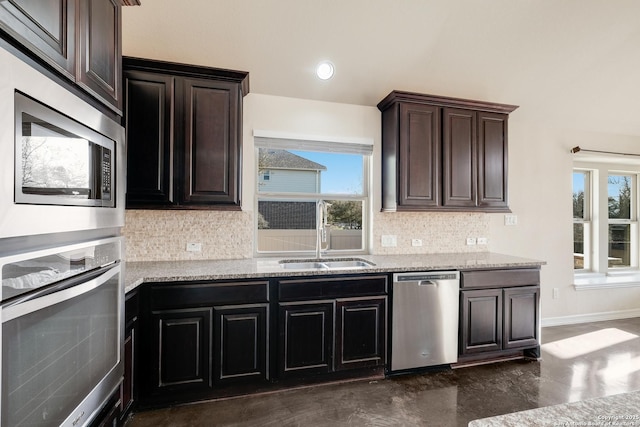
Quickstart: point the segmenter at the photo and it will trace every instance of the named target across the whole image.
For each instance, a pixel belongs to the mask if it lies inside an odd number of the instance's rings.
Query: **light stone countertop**
[[[232,260],[149,261],[139,262],[126,262],[125,267],[125,292],[129,292],[144,282],[164,282],[209,280],[249,279],[271,277],[313,276],[357,273],[361,274],[443,270],[459,270],[493,268],[538,267],[547,263],[543,261],[488,252],[479,253],[452,253],[409,255],[366,255],[350,257],[331,257],[327,259],[363,259],[375,264],[371,267],[355,269],[307,270],[283,269],[279,261],[293,258],[256,258]],[[299,258],[304,260],[309,258]]]
[[[556,405],[471,421],[468,427],[538,427],[545,426],[549,427],[558,426],[640,426],[640,391],[621,394]]]

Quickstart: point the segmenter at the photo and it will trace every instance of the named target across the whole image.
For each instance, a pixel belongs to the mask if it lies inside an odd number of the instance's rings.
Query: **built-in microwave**
[[[47,106],[17,91],[14,96],[15,116],[15,203],[26,204],[105,207],[115,208],[114,186],[116,149],[115,141]]]

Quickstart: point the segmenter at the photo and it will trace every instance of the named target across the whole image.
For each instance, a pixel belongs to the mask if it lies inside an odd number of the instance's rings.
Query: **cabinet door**
[[[443,115],[443,207],[475,207],[477,200],[476,192],[477,182],[476,147],[477,143],[476,130],[476,112],[469,110],[449,108],[444,108]]]
[[[440,204],[440,108],[426,105],[403,103],[400,107],[400,137],[399,158],[398,201],[399,207],[434,207]]]
[[[122,107],[121,84],[121,8],[119,0],[81,0],[80,5],[79,23],[80,27],[80,42],[79,59],[77,78],[78,83],[91,93],[104,100],[119,113]]]
[[[267,374],[267,304],[257,305],[218,307],[214,307],[214,366],[213,370],[214,378],[214,383],[224,383],[229,382],[267,380]]]
[[[10,0],[0,1],[0,28],[6,31],[24,45],[71,80],[75,80],[75,26],[76,0]]]
[[[351,300],[338,300],[336,306],[337,311],[336,322],[336,370],[340,370],[376,366],[381,366],[385,365],[386,343],[386,321],[387,297],[374,297],[369,299]]]
[[[333,333],[334,305],[333,301],[319,302],[309,303],[281,303],[279,310],[279,331],[278,356],[279,374],[283,377],[325,373],[333,371],[332,361],[333,357]]]
[[[486,290],[461,291],[460,311],[461,315],[460,354],[468,354],[501,350],[502,348],[502,289],[489,289]]]
[[[122,386],[121,404],[122,408],[122,415],[125,416],[132,407],[136,398],[136,382],[134,378],[136,371],[136,348],[138,324],[139,304],[139,295],[137,289],[126,295],[125,304],[125,324],[124,347],[124,372]]]
[[[239,207],[240,203],[239,192],[240,128],[241,106],[239,84],[226,82],[186,78],[182,80],[181,93],[184,122],[183,137],[184,142],[183,161],[184,170],[180,187],[182,195],[181,204],[224,204]]]
[[[152,334],[152,359],[148,362],[152,364],[152,392],[172,393],[182,391],[196,391],[210,388],[211,332],[212,308],[195,308],[185,309],[154,311],[151,317],[153,323]]]
[[[173,203],[173,165],[172,107],[174,88],[174,79],[170,76],[159,74],[131,71],[125,72],[125,115],[127,147],[127,185],[126,202],[128,208],[147,207],[154,205],[167,205]]]
[[[508,158],[507,153],[507,115],[494,113],[478,112],[478,206],[486,208],[508,208],[507,173]]]
[[[539,344],[538,328],[539,320],[539,286],[524,287],[504,289],[504,334],[503,345],[505,349],[534,347]]]

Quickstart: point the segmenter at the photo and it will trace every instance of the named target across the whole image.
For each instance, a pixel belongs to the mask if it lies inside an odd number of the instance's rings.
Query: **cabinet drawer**
[[[332,298],[355,296],[366,296],[387,294],[387,276],[376,276],[364,277],[360,276],[358,277],[345,277],[314,279],[301,279],[283,280],[279,281],[279,301],[291,301],[303,299]]]
[[[252,282],[188,283],[164,284],[154,284],[151,288],[151,310],[173,308],[235,304],[268,303],[268,281],[254,281]]]
[[[539,273],[539,269],[535,268],[528,268],[524,269],[487,270],[471,271],[461,271],[461,288],[494,288],[519,286],[536,285],[540,285]]]

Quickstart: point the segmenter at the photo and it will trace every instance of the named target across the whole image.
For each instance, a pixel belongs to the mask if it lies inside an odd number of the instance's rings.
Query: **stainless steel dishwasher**
[[[457,361],[458,347],[459,283],[459,271],[433,271],[427,272],[398,273],[393,275],[392,336],[391,371],[395,371],[454,363]]]

